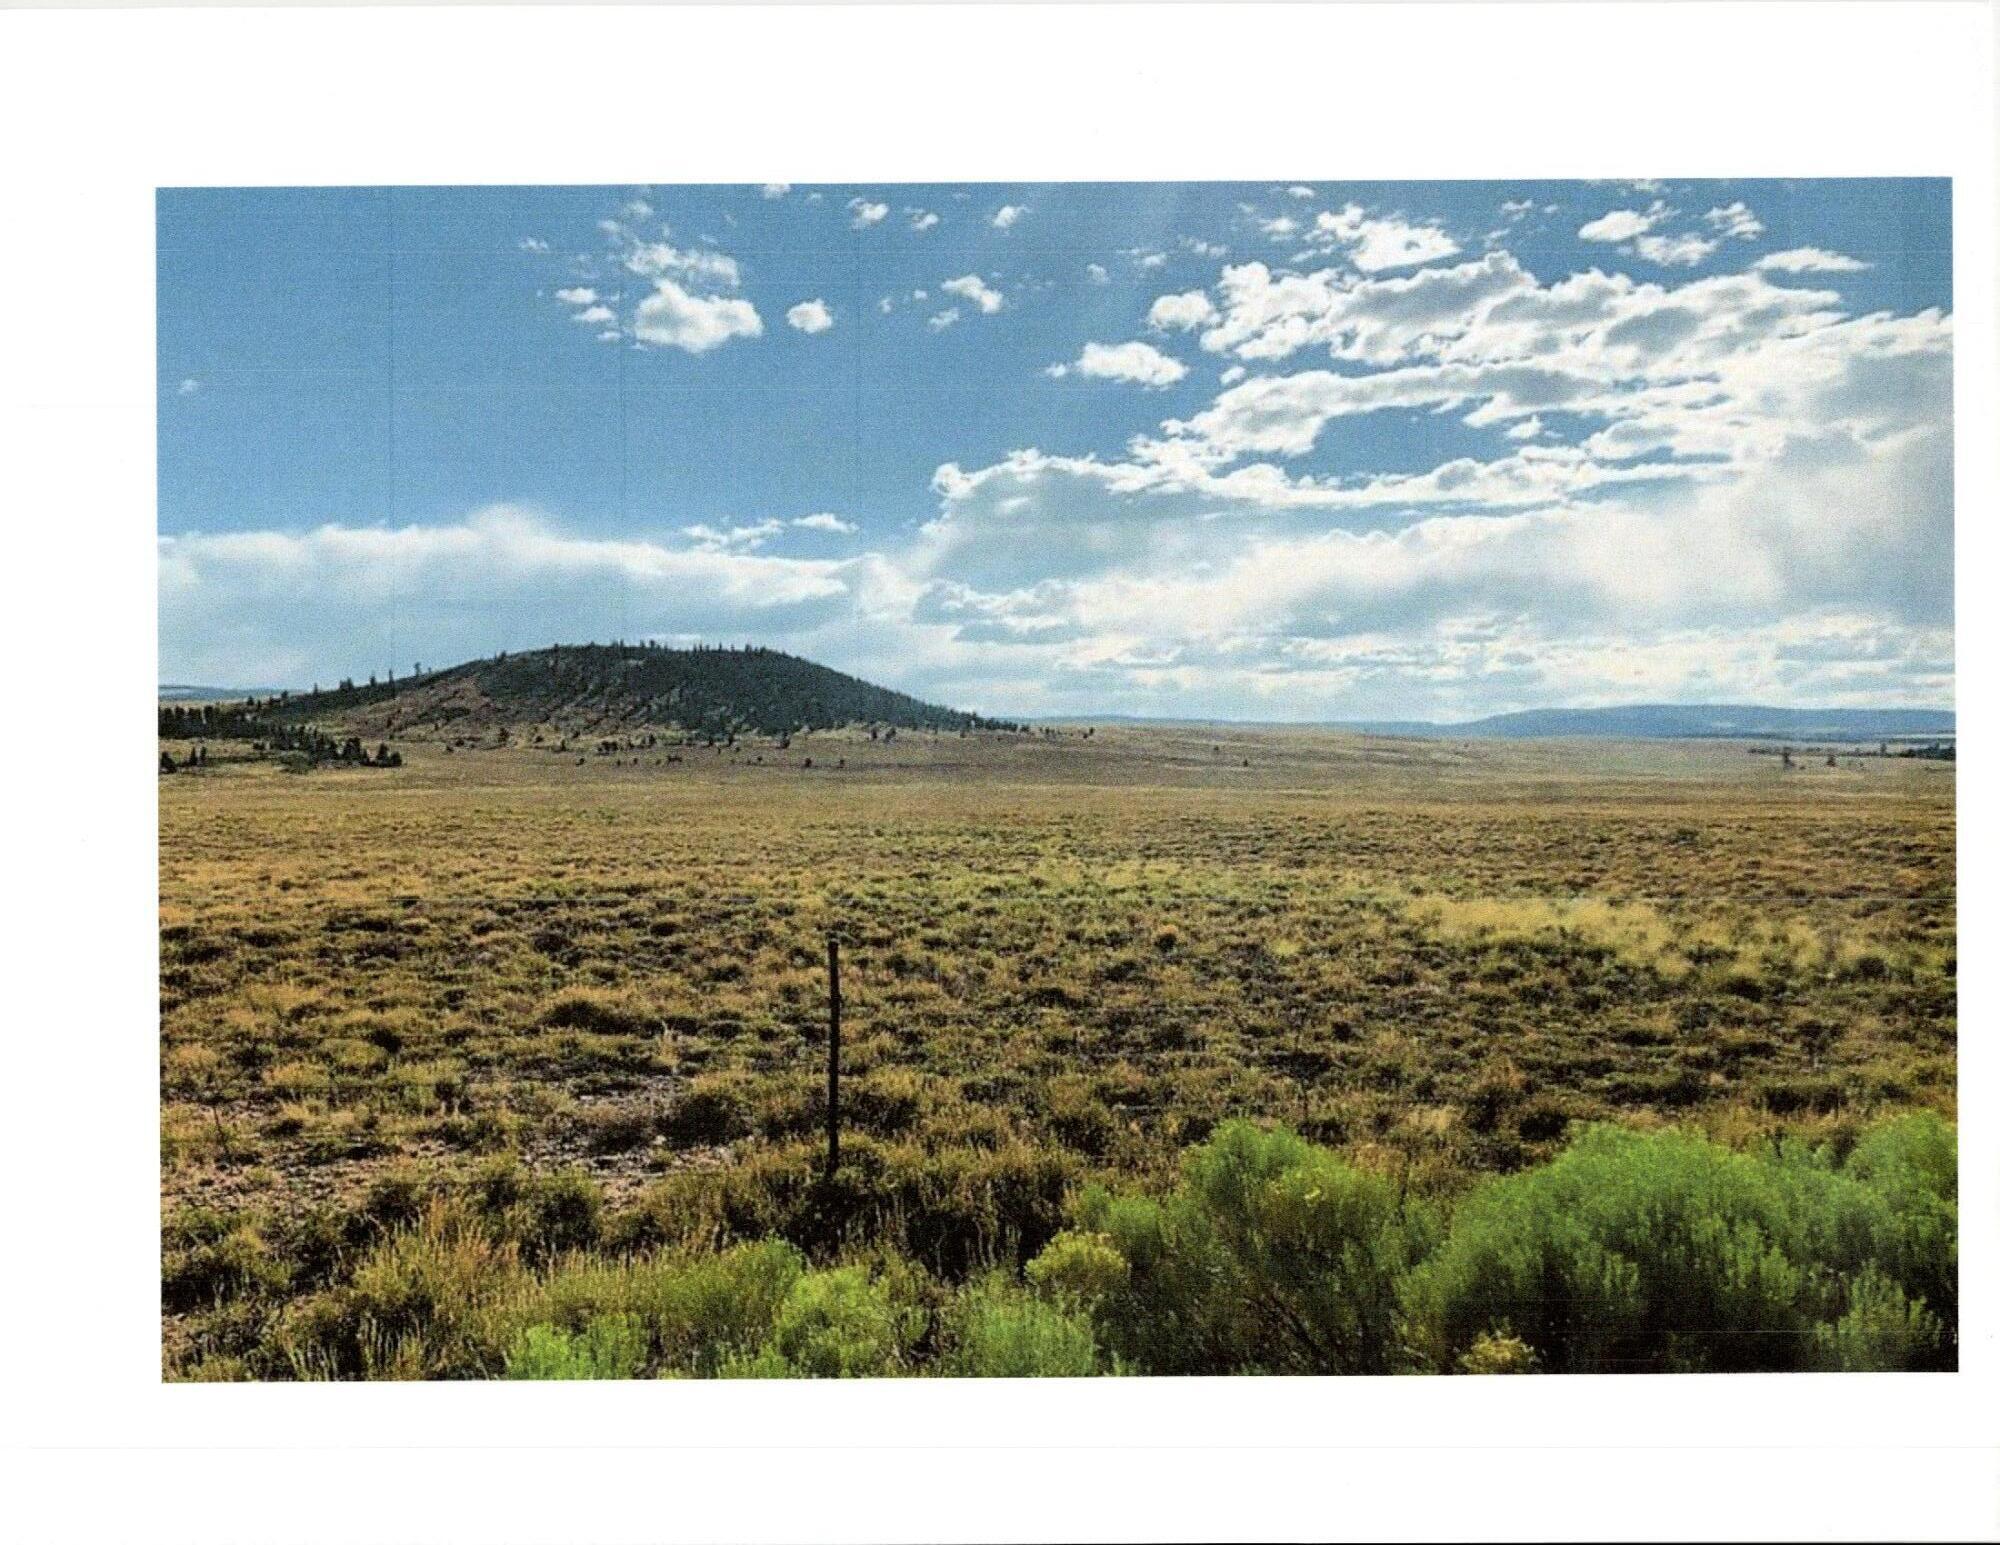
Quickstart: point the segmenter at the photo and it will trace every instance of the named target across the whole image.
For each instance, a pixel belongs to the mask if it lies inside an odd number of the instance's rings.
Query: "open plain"
[[[864,731],[572,754],[509,739],[399,741],[403,767],[290,770],[228,742],[161,784],[163,1351],[168,1377],[431,1376],[576,1367],[603,1372],[801,1371],[756,1328],[687,1350],[626,1287],[593,1298],[576,1280],[779,1247],[841,1292],[886,1292],[868,1357],[833,1371],[1113,1371],[1101,1346],[1075,1367],[998,1370],[964,1360],[981,1335],[951,1294],[1014,1291],[1050,1243],[1106,1236],[1076,1227],[1087,1194],[1166,1195],[1192,1151],[1238,1118],[1293,1131],[1407,1203],[1448,1211],[1475,1185],[1545,1164],[1594,1123],[1695,1130],[1735,1153],[1794,1136],[1839,1161],[1871,1127],[1914,1110],[1955,1117],[1954,773],[1951,764],[1869,756],[1781,762],[1732,743],[1402,740],[1260,726],[1073,726],[873,739]],[[822,1178],[827,935],[843,943],[843,1169]],[[1508,1354],[1503,1325],[1432,1360]]]

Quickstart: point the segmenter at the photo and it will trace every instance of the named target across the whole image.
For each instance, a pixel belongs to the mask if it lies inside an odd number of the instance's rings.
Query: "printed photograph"
[[[157,192],[160,1373],[166,1382],[1950,1371],[1958,1367],[1952,184],[1947,178],[1358,182],[163,188]]]

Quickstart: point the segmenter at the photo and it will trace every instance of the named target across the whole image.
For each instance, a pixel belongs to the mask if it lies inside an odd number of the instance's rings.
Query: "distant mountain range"
[[[1289,727],[1342,729],[1368,735],[1470,739],[1594,738],[1657,739],[1719,738],[1850,742],[1950,738],[1955,735],[1955,712],[1935,709],[1794,709],[1752,705],[1667,705],[1655,704],[1583,709],[1541,709],[1513,712],[1464,721],[1392,720],[1341,720],[1294,724]],[[1211,718],[1193,719],[1116,715],[1067,715],[1047,722],[1082,723],[1256,725],[1286,727],[1278,722]]]
[[[158,688],[158,700],[172,702],[205,701],[219,702],[245,699],[252,696],[274,695],[278,689],[266,687],[225,687],[172,683],[163,683]]]
[[[759,648],[682,650],[650,646],[580,644],[479,660],[412,677],[289,692],[168,684],[158,690],[162,703],[250,701],[240,716],[273,723],[337,720],[380,735],[421,723],[479,725],[573,722],[605,727],[674,724],[693,730],[777,732],[858,723],[951,730],[1002,726],[1005,722],[934,705],[778,651]],[[1871,742],[1952,738],[1956,713],[1938,709],[1806,709],[1734,704],[1639,704],[1587,709],[1533,709],[1464,721],[1352,720],[1320,725],[1372,735],[1472,739],[1605,738]],[[1191,723],[1257,722],[1076,715],[1066,722]]]
[[[1588,709],[1538,709],[1496,715],[1457,723],[1418,721],[1354,721],[1341,726],[1372,734],[1461,738],[1516,739],[1548,738],[1755,739],[1803,741],[1868,741],[1955,736],[1955,712],[1935,709],[1798,709],[1751,705],[1680,705],[1646,704]]]

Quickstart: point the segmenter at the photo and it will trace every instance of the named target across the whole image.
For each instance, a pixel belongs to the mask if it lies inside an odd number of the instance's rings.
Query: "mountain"
[[[645,727],[675,728],[696,733],[782,733],[872,723],[906,730],[1012,728],[1011,724],[931,704],[777,650],[585,644],[506,654],[391,681],[343,682],[332,689],[272,694],[197,720],[170,707],[161,709],[161,734],[256,738],[278,726],[325,724],[371,738],[438,730],[476,731],[516,725],[551,724],[574,733],[612,732]]]
[[[265,687],[222,687],[174,683],[161,683],[157,694],[159,701],[174,702],[179,701],[222,702],[246,699],[250,697],[277,693],[278,689]]]
[[[1591,709],[1540,709],[1501,714],[1465,722],[1357,721],[1343,726],[1372,734],[1508,739],[1565,737],[1681,739],[1708,738],[1854,742],[1954,736],[1956,715],[1949,709],[1794,709],[1749,705],[1630,705]]]

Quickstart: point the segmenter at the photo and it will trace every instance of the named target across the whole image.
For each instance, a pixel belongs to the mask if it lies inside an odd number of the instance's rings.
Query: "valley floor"
[[[841,1263],[880,1285],[883,1253],[938,1285],[1011,1275],[1076,1223],[1087,1186],[1165,1196],[1189,1153],[1239,1118],[1284,1123],[1354,1172],[1447,1211],[1481,1181],[1549,1162],[1592,1123],[1696,1129],[1732,1151],[1792,1133],[1840,1155],[1886,1117],[1955,1111],[1954,777],[1951,765],[1870,758],[1787,768],[1738,744],[1383,741],[1327,732],[1219,727],[1066,727],[1052,735],[839,736],[614,751],[400,741],[405,766],[286,772],[217,744],[206,769],[161,778],[162,1181],[166,1372],[174,1378],[501,1371],[473,1354],[455,1364],[386,1307],[359,1331],[355,1295],[425,1238],[430,1270],[465,1272],[473,1233],[525,1274],[783,1235],[824,1272]],[[827,933],[842,937],[850,1196],[817,1189]]]

